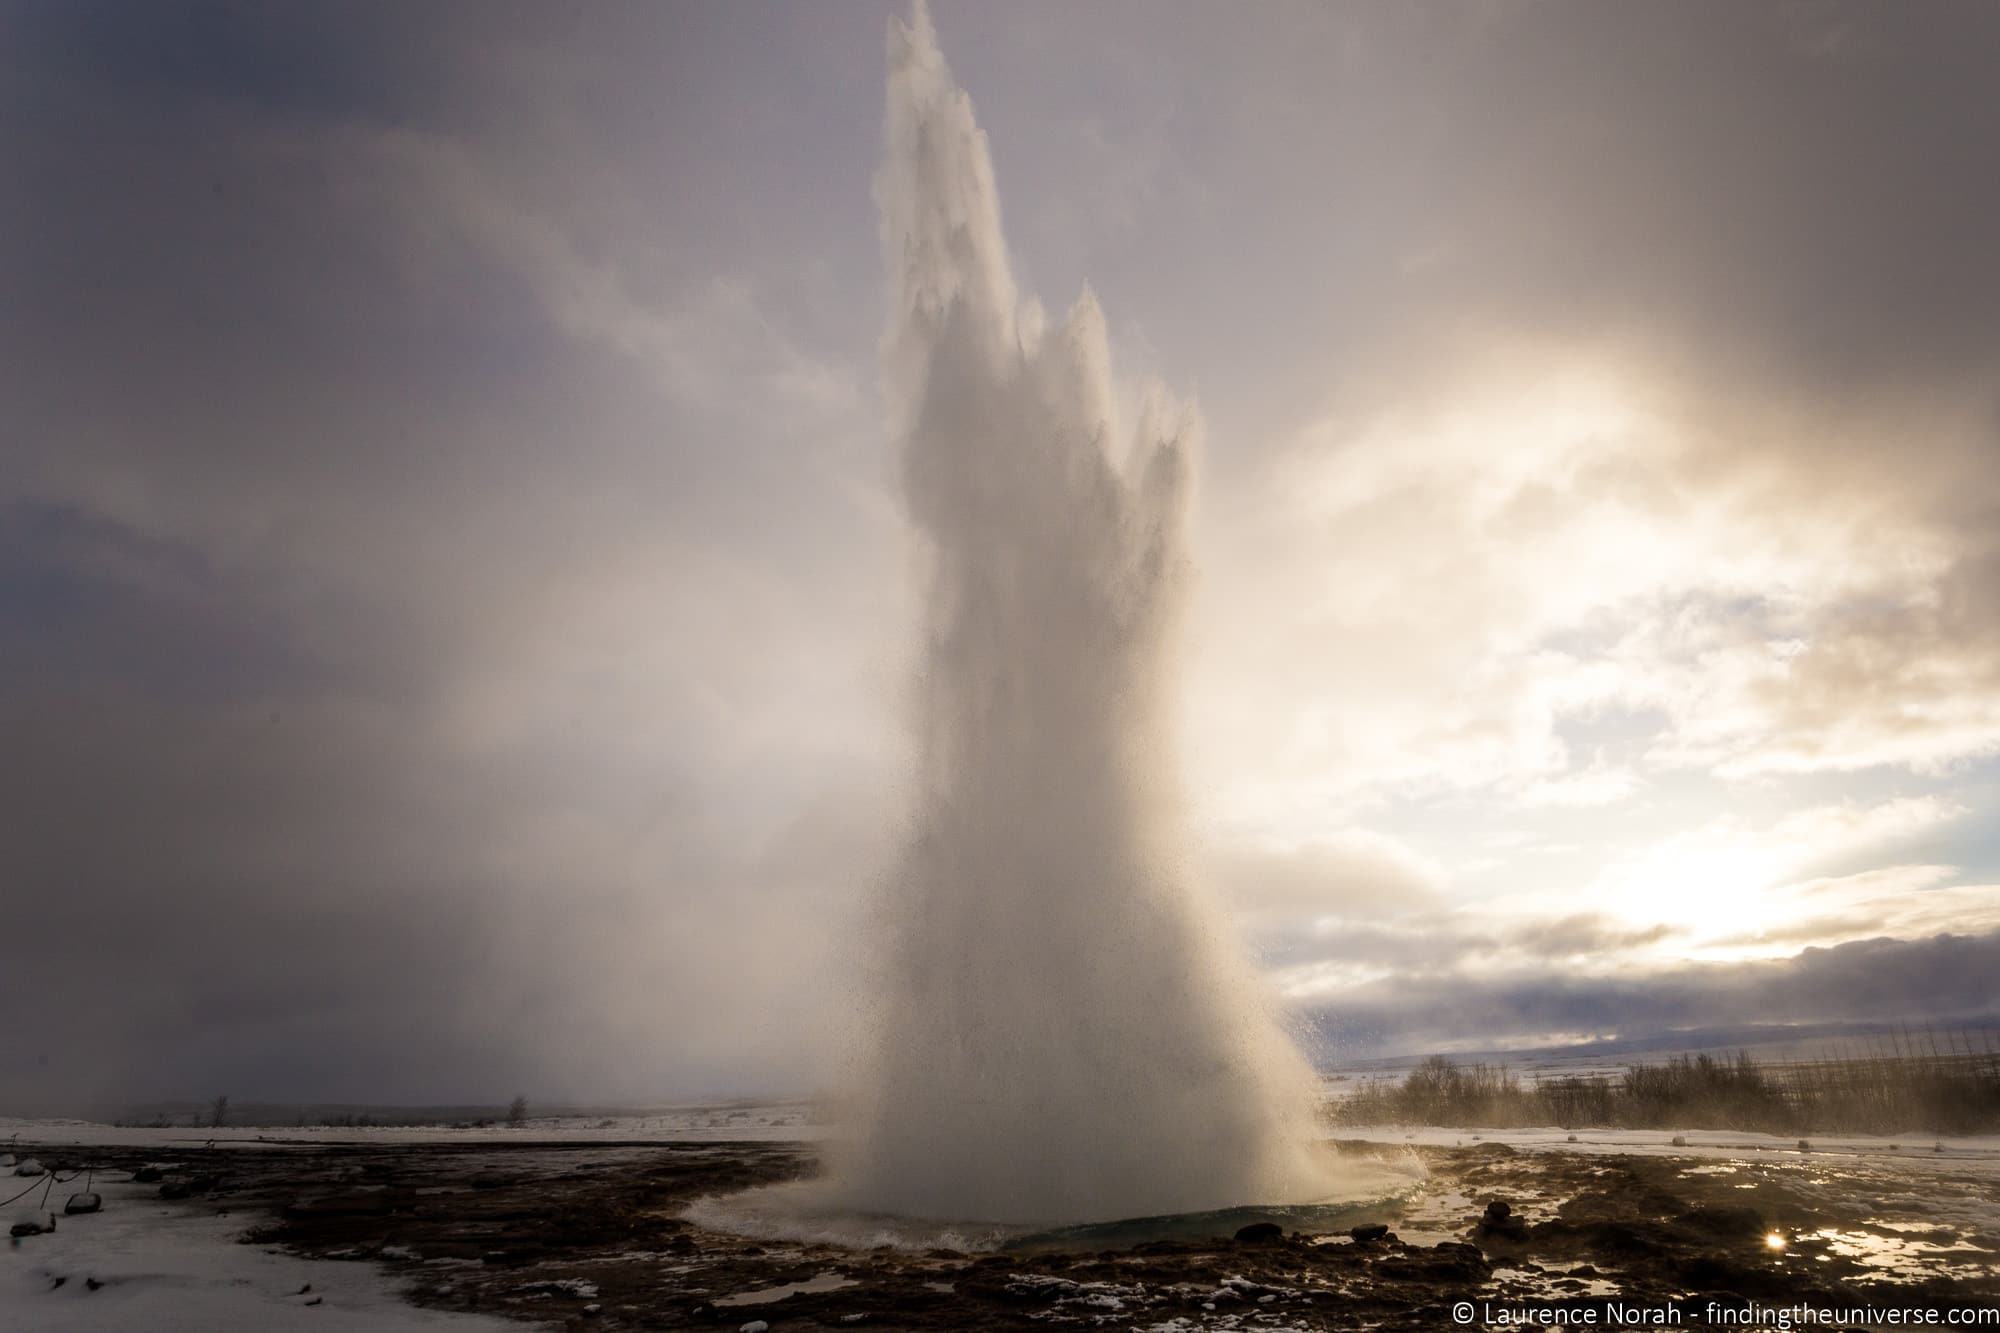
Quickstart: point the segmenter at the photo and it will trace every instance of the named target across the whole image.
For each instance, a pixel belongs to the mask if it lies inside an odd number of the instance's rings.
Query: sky
[[[906,790],[917,557],[882,416],[882,245],[871,187],[881,153],[886,4],[8,4],[0,8],[0,586],[1,1106],[29,1110],[155,1098],[586,1101],[811,1090],[837,1074],[838,1027],[868,973]],[[990,140],[1016,277],[1053,310],[1093,290],[1131,393],[1155,378],[1201,404],[1192,597],[1175,710],[1203,881],[1325,1055],[1534,1044],[1727,1023],[1963,1018],[2000,1011],[2000,181],[1999,12],[1987,4],[975,4],[938,0],[936,28]]]

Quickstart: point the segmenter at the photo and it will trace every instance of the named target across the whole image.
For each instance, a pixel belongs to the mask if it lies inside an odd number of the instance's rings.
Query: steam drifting
[[[866,1130],[836,1174],[842,1202],[861,1211],[1006,1223],[1060,1223],[1324,1198],[1339,1186],[1312,1148],[1313,1078],[1259,997],[1218,916],[1188,883],[1165,707],[1169,659],[1186,567],[1183,525],[1197,416],[1155,390],[1131,427],[1121,422],[1100,308],[1087,292],[1054,330],[1018,295],[1007,259],[988,148],[920,4],[909,24],[891,21],[886,158],[876,184],[891,297],[884,367],[908,510],[932,558],[916,711],[918,749],[911,837],[891,887],[897,932],[865,1070]]]

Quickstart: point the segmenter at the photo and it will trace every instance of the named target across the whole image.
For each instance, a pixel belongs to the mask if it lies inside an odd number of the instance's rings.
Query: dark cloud
[[[1502,1047],[1587,1034],[1633,1036],[1751,1022],[1775,1025],[1903,1018],[1916,1022],[1989,1016],[2000,1002],[2000,933],[1976,936],[1940,935],[1924,940],[1861,939],[1831,948],[1808,948],[1794,958],[1757,962],[1694,964],[1622,977],[1567,972],[1561,967],[1536,968],[1497,978],[1466,975],[1403,978],[1359,988],[1337,1004],[1313,1010],[1312,1024],[1336,1053],[1409,1050],[1444,1044]]]
[[[1389,922],[1328,918],[1309,930],[1271,933],[1259,955],[1273,968],[1306,969],[1325,964],[1394,968],[1402,978],[1462,975],[1469,965],[1490,964],[1504,969],[1522,964],[1616,956],[1665,940],[1678,932],[1667,925],[1632,926],[1596,913],[1578,913],[1513,925],[1477,915],[1419,910]]]

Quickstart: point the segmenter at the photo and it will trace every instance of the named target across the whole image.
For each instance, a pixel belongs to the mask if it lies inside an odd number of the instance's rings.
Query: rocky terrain
[[[1080,1250],[1046,1242],[995,1252],[860,1250],[744,1238],[702,1228],[681,1215],[694,1199],[814,1174],[816,1149],[792,1142],[670,1143],[419,1144],[195,1147],[161,1159],[156,1149],[89,1149],[87,1160],[104,1172],[136,1173],[183,1208],[241,1216],[247,1242],[327,1261],[388,1264],[418,1305],[515,1317],[567,1329],[834,1328],[1444,1329],[1458,1322],[1521,1322],[1523,1312],[1546,1321],[1704,1325],[1715,1308],[1807,1305],[1941,1310],[2000,1306],[2000,1199],[1989,1175],[1780,1152],[1737,1163],[1681,1156],[1519,1152],[1503,1144],[1416,1148],[1430,1175],[1412,1195],[1325,1235],[1252,1220],[1211,1238],[1142,1240],[1120,1248]],[[32,1149],[57,1170],[86,1161],[75,1148]]]

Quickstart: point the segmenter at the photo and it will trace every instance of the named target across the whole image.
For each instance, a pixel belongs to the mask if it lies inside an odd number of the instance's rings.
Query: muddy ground
[[[1389,1232],[1152,1242],[1114,1252],[917,1253],[761,1242],[705,1230],[677,1216],[693,1198],[814,1174],[816,1153],[805,1143],[706,1143],[215,1147],[177,1152],[158,1182],[168,1198],[243,1217],[247,1241],[327,1260],[389,1264],[417,1304],[522,1317],[573,1329],[737,1328],[761,1319],[773,1330],[836,1328],[1450,1329],[1471,1303],[1474,1322],[1492,1323],[1545,1309],[1541,1318],[1614,1327],[1665,1321],[1703,1327],[1713,1305],[1985,1309],[2000,1307],[2000,1186],[1989,1176],[1788,1152],[1750,1160],[1516,1152],[1502,1145],[1417,1149],[1431,1177],[1414,1196],[1367,1219]],[[45,1148],[42,1159],[137,1171],[158,1151]]]

